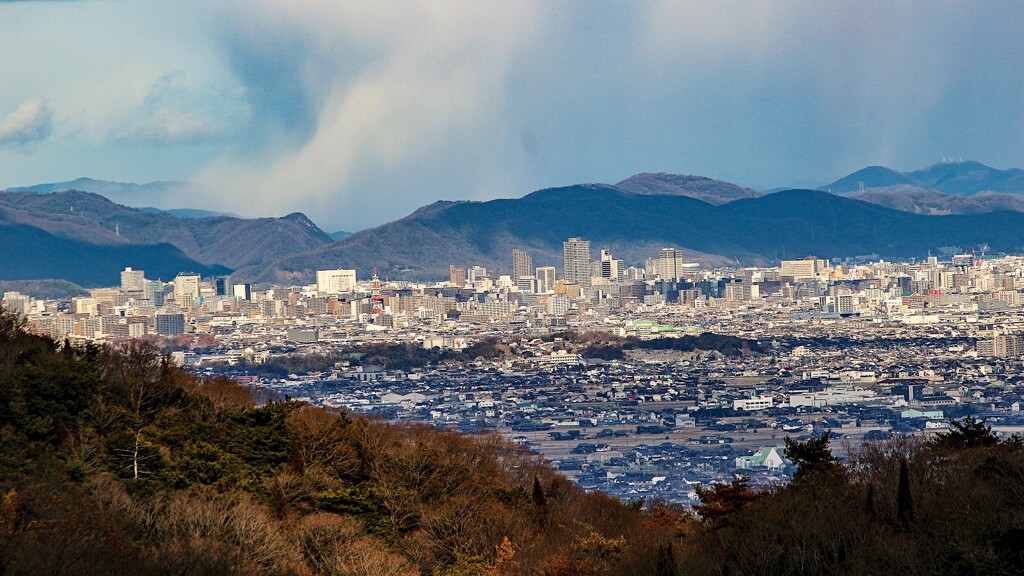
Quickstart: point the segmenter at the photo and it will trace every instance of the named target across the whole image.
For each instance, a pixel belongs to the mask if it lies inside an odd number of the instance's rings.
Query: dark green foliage
[[[798,482],[810,476],[839,470],[839,460],[832,455],[829,445],[831,436],[831,431],[827,431],[819,437],[810,439],[804,442],[800,442],[789,437],[785,437],[785,457],[798,467],[793,477],[794,482]]]
[[[657,570],[654,576],[677,576],[678,570],[675,557],[673,552],[673,548],[671,543],[663,546],[659,546],[658,553]]]
[[[293,401],[285,402],[273,402],[261,407],[240,412],[232,415],[229,421],[227,434],[228,438],[227,446],[230,451],[235,454],[248,465],[263,473],[268,472],[288,461],[289,441],[284,423],[288,414],[299,405]]]
[[[832,464],[767,494],[727,516],[728,521],[709,524],[680,543],[680,572],[697,576],[705,574],[846,575],[906,573],[947,575],[974,574],[1021,574],[1020,540],[1024,525],[1024,451],[1004,444],[953,451],[921,441],[897,439],[884,443],[868,444],[852,452],[850,468]],[[817,446],[810,461],[825,462],[825,453]],[[821,473],[831,467],[835,473]]]
[[[659,338],[644,340],[633,337],[625,339],[619,343],[594,343],[582,349],[580,353],[583,357],[610,360],[620,359],[624,357],[623,351],[636,349],[645,350],[672,350],[685,352],[702,351],[716,351],[728,357],[741,357],[745,352],[766,353],[757,341],[726,335],[722,335],[706,332],[696,336],[685,336],[674,338]]]
[[[914,519],[914,510],[910,484],[909,467],[906,459],[900,459],[900,468],[896,499],[897,505],[897,517],[900,525],[904,530],[909,529]]]
[[[176,461],[167,474],[167,483],[177,488],[184,488],[197,485],[223,487],[246,487],[252,474],[251,470],[237,455],[226,452],[215,445],[200,441],[186,445],[177,457]]]
[[[714,484],[709,488],[697,486],[696,491],[701,503],[694,506],[694,508],[704,521],[716,525],[724,522],[730,516],[754,502],[766,494],[751,489],[748,476],[735,477],[731,483],[722,483]]]
[[[951,449],[986,447],[994,446],[1000,443],[1000,439],[992,432],[991,427],[986,425],[985,420],[978,420],[969,415],[959,421],[950,418],[951,430],[937,433],[934,441],[935,445],[942,448]]]
[[[533,483],[532,500],[534,505],[538,510],[542,510],[546,509],[546,498],[541,484],[539,478],[535,476]]]
[[[340,362],[345,361],[354,366],[377,366],[390,370],[408,370],[436,365],[442,362],[467,362],[479,359],[492,359],[500,356],[508,351],[508,347],[494,339],[484,339],[471,345],[460,351],[435,348],[427,349],[415,344],[369,344],[353,347],[342,352],[327,354],[293,354],[273,357],[261,364],[240,364],[237,368],[252,374],[280,378],[292,374],[304,374],[331,370]]]

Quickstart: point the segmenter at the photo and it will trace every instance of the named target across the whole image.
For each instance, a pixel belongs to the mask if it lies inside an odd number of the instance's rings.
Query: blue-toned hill
[[[535,265],[561,265],[561,242],[576,235],[591,240],[594,251],[609,246],[615,255],[633,264],[654,255],[661,246],[679,246],[690,258],[710,262],[766,263],[777,259],[815,254],[827,258],[876,253],[886,257],[920,256],[940,246],[990,244],[992,251],[1024,251],[1024,213],[1010,212],[948,216],[931,216],[899,211],[814,190],[790,190],[715,206],[689,197],[630,193],[614,186],[595,184],[540,190],[522,198],[475,202],[440,202],[427,206],[400,220],[354,234],[335,243],[277,261],[257,276],[268,281],[282,278],[311,277],[313,271],[329,266],[353,267],[365,276],[376,266],[382,274],[403,278],[445,278],[449,264],[460,266],[479,264],[493,270],[509,272],[511,248],[523,248],[533,255]]]

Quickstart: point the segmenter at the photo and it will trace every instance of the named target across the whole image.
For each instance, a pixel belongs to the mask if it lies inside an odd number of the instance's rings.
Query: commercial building
[[[197,303],[200,297],[201,284],[200,275],[192,273],[180,273],[174,280],[174,297],[179,306],[191,307]]]
[[[466,270],[463,268],[457,268],[453,265],[450,265],[449,270],[449,283],[457,287],[463,287],[466,283]]]
[[[679,279],[683,274],[683,259],[681,250],[673,248],[667,247],[660,250],[657,262],[657,273],[662,279],[669,280]]]
[[[219,276],[215,278],[215,292],[217,296],[226,296],[231,295],[231,291],[230,276]]]
[[[335,269],[333,270],[318,270],[316,274],[317,286],[318,292],[325,294],[338,294],[350,291],[356,286],[356,271],[353,269]]]
[[[806,279],[827,278],[829,273],[829,266],[828,261],[811,256],[801,260],[782,260],[781,265],[780,276],[785,277],[791,277],[797,280]]]
[[[512,278],[517,280],[525,276],[532,276],[533,270],[534,269],[532,257],[527,253],[520,249],[515,249],[512,251],[513,265],[513,273]]]
[[[553,292],[556,280],[556,268],[552,266],[536,267],[536,277],[537,281],[536,288],[537,293],[544,293]]]
[[[244,300],[248,301],[252,299],[251,284],[235,284],[233,287],[233,294],[236,298],[240,300]]]
[[[156,314],[156,330],[159,335],[176,335],[185,333],[185,315],[177,312],[172,314]]]
[[[128,292],[144,292],[146,279],[144,271],[140,270],[134,270],[130,267],[126,267],[121,273],[121,290]]]
[[[591,253],[589,241],[574,237],[563,243],[563,273],[566,280],[586,288],[591,287]]]

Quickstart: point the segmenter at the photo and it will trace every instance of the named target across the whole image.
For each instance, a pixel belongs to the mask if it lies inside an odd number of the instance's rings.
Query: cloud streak
[[[401,8],[382,12],[352,4],[305,4],[300,12],[287,2],[262,2],[240,16],[242,24],[231,28],[224,42],[254,104],[254,129],[263,142],[260,153],[223,157],[198,178],[202,188],[241,191],[253,206],[282,212],[299,203],[318,211],[365,215],[368,222],[396,216],[396,203],[407,204],[421,176],[438,177],[438,163],[473,162],[473,169],[457,176],[455,195],[464,195],[481,170],[497,170],[500,159],[481,157],[479,149],[495,136],[493,111],[500,110],[504,80],[511,61],[531,39],[538,8],[527,3],[499,7],[476,4],[409,3]],[[280,77],[257,75],[255,71],[279,73]]]
[[[161,77],[153,84],[136,112],[118,129],[111,134],[110,139],[116,143],[140,146],[167,146],[200,144],[226,139],[236,134],[249,121],[249,109],[240,93],[214,86],[197,86],[187,84],[183,71],[174,71]]]
[[[18,146],[46,139],[51,134],[52,126],[52,114],[45,99],[38,96],[27,100],[22,103],[4,119],[0,121],[0,146]]]

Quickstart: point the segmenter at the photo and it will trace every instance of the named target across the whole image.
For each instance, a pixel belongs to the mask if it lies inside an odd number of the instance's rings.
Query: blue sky
[[[869,164],[914,170],[948,157],[970,158],[1001,168],[1024,167],[1024,43],[1020,41],[1023,2],[509,2],[312,2],[223,0],[214,2],[0,2],[0,188],[84,177],[123,181],[181,180],[191,189],[159,202],[165,207],[197,207],[262,217],[302,210],[326,229],[360,229],[399,217],[437,199],[482,199],[520,196],[536,188],[584,182],[614,182],[644,170],[707,175],[761,188],[825,183]]]

